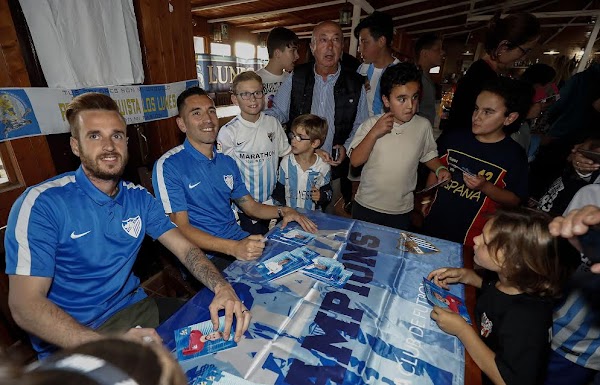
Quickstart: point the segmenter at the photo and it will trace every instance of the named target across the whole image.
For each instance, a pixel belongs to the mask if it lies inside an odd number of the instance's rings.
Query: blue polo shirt
[[[146,297],[139,280],[131,271],[145,234],[155,239],[175,227],[164,213],[158,201],[144,188],[124,181],[120,182],[118,194],[112,199],[93,185],[80,168],[74,172],[65,173],[26,190],[13,205],[9,216],[5,238],[6,254],[6,273],[12,275],[36,276],[53,278],[48,294],[48,298],[82,324],[92,328],[97,328],[118,311],[133,304]],[[32,343],[41,356],[48,352],[50,345],[32,336]]]
[[[231,201],[250,194],[243,183],[236,161],[229,156],[213,151],[213,156],[211,160],[194,148],[186,138],[185,143],[166,152],[155,164],[152,178],[155,195],[162,202],[164,210],[167,214],[187,211],[190,224],[195,227],[214,236],[227,239],[240,240],[250,236],[237,223],[231,207]]]

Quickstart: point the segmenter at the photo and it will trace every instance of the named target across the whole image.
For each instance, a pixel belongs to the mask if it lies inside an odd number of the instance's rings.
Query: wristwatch
[[[283,214],[282,209],[279,205],[277,208],[277,212],[279,219],[282,219],[283,218]]]

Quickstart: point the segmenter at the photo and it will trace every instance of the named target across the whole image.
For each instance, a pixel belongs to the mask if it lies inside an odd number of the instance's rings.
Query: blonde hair
[[[237,91],[237,86],[242,82],[254,80],[260,83],[262,88],[262,79],[256,72],[252,71],[245,71],[237,74],[233,79],[231,88],[234,95]]]

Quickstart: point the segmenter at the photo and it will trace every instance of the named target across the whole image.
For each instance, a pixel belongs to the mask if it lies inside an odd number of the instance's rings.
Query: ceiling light
[[[470,50],[466,50],[466,51],[462,53],[462,55],[469,56],[473,55],[475,54],[469,51]]]
[[[553,50],[543,52],[543,54],[548,55],[556,55],[560,53],[561,52],[551,49]]]
[[[353,7],[346,2],[340,10],[339,15],[339,25],[343,27],[344,26],[351,26],[352,24],[352,19]]]

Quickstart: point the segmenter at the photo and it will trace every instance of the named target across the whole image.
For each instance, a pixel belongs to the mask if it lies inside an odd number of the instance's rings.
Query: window
[[[262,60],[267,61],[269,60],[268,51],[269,50],[265,47],[258,47],[257,50],[257,58]]]
[[[7,174],[2,161],[2,159],[0,156],[0,185],[1,185],[9,181]]]
[[[231,56],[231,45],[218,43],[211,43],[210,46],[211,54],[214,55]]]
[[[205,48],[205,42],[204,37],[200,37],[194,36],[194,50],[196,54],[201,54],[206,53]]]
[[[13,150],[9,141],[5,142],[0,142],[0,190],[4,191],[9,190],[22,185],[22,177],[17,166],[17,161]]]
[[[255,57],[256,50],[255,46],[249,43],[240,42],[236,42],[235,45],[235,56],[239,58],[248,59],[254,59]]]

